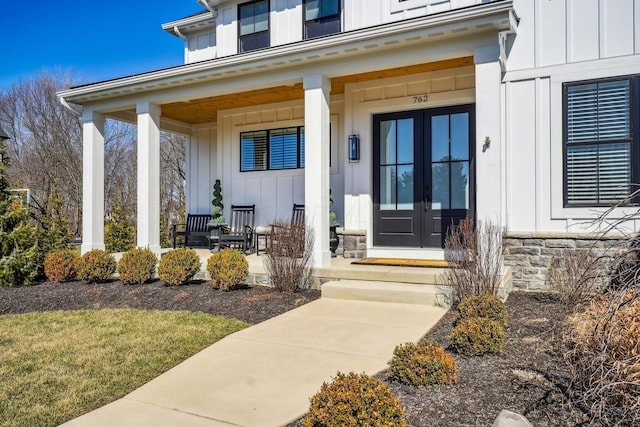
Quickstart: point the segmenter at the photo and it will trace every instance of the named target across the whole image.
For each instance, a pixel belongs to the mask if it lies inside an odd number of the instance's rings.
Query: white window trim
[[[450,0],[391,0],[391,12],[394,13],[400,12],[439,3],[450,3]]]
[[[598,69],[595,64],[593,69],[584,69],[578,72],[572,72],[565,74],[558,74],[550,76],[550,133],[551,177],[550,181],[551,189],[551,220],[574,220],[588,227],[594,224],[586,224],[609,209],[605,207],[564,207],[564,194],[563,179],[564,175],[563,154],[563,83],[571,83],[584,80],[591,80],[631,74],[637,74],[637,67],[620,67],[616,70],[606,69]],[[621,207],[616,209],[608,215],[608,219],[617,219],[636,212],[638,207]]]

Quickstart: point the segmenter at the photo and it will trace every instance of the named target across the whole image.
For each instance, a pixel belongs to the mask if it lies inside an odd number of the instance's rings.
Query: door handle
[[[429,185],[425,190],[425,197],[424,201],[425,205],[425,212],[429,212],[431,210],[432,206],[432,193],[431,188]]]

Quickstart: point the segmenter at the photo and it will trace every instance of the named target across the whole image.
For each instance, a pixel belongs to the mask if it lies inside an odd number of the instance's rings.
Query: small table
[[[256,251],[256,255],[259,256],[260,250],[260,239],[262,238],[264,242],[264,247],[263,252],[266,252],[267,246],[267,237],[271,230],[271,226],[259,226],[254,229],[254,233],[256,238],[255,247]]]

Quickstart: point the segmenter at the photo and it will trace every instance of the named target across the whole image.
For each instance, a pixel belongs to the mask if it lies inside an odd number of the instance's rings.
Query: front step
[[[368,301],[425,305],[438,306],[450,306],[450,289],[434,285],[380,281],[344,280],[325,282],[321,288],[322,297],[327,298]]]

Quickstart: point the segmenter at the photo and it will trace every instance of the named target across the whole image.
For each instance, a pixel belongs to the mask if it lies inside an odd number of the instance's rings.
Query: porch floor
[[[360,280],[367,281],[408,283],[430,285],[443,284],[442,278],[443,268],[425,268],[372,265],[356,265],[352,264],[353,259],[346,259],[341,257],[331,258],[331,265],[327,267],[314,269],[313,275],[316,280],[316,286],[329,281],[348,280]],[[268,280],[264,265],[265,255],[250,254],[246,256],[249,264],[249,273],[256,284],[268,284]],[[206,271],[207,260],[212,255],[208,249],[196,249],[201,259],[202,265],[199,277],[208,278]]]

